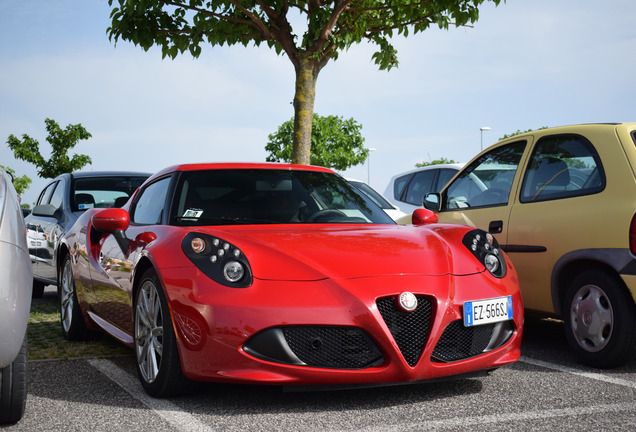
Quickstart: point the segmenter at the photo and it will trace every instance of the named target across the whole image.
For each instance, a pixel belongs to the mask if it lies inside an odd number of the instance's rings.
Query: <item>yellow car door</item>
[[[509,216],[517,194],[520,172],[519,168],[523,160],[524,151],[528,146],[529,138],[510,142],[490,149],[471,162],[443,192],[443,201],[441,210],[438,214],[439,222],[473,226],[492,233],[501,245],[505,245],[507,241]]]

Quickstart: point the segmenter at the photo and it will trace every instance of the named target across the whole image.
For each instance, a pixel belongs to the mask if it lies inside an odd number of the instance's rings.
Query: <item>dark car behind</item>
[[[120,207],[125,204],[138,187],[149,177],[150,173],[109,171],[91,172],[65,173],[50,181],[42,191],[30,214],[25,219],[27,230],[27,241],[33,267],[33,297],[41,297],[45,285],[57,285],[57,248],[59,240],[86,209],[93,208],[101,208]]]

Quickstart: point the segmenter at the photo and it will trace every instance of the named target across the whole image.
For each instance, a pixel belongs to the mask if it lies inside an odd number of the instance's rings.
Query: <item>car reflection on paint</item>
[[[58,285],[58,268],[61,264],[57,256],[61,238],[83,212],[90,208],[100,208],[121,207],[150,174],[146,173],[108,171],[65,173],[53,179],[43,188],[32,211],[25,218],[27,226],[27,240],[33,266],[33,297],[37,298],[41,296],[46,285]]]

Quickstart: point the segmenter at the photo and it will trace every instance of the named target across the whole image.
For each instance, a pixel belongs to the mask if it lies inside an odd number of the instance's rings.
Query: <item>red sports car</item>
[[[180,165],[164,169],[147,180],[124,208],[88,209],[61,241],[59,278],[62,327],[65,338],[80,339],[98,328],[134,348],[140,381],[148,394],[159,397],[182,393],[192,381],[217,381],[290,385],[351,386],[414,382],[457,375],[481,374],[519,359],[523,319],[523,306],[514,269],[493,238],[484,231],[455,225],[398,226],[375,204],[333,171],[318,167],[277,164],[241,164],[221,163]]]

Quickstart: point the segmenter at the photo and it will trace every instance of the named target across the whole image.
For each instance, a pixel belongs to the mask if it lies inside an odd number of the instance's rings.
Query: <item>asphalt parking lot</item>
[[[513,365],[498,369],[487,377],[424,384],[355,390],[293,393],[284,392],[278,387],[207,384],[186,397],[163,400],[147,397],[137,381],[132,354],[108,358],[55,361],[32,361],[29,366],[29,395],[25,417],[17,425],[6,427],[2,431],[239,431],[403,431],[465,430],[478,431],[560,431],[581,430],[636,431],[636,362],[613,370],[598,370],[579,366],[568,350],[561,322],[529,318],[526,323],[521,360]]]

